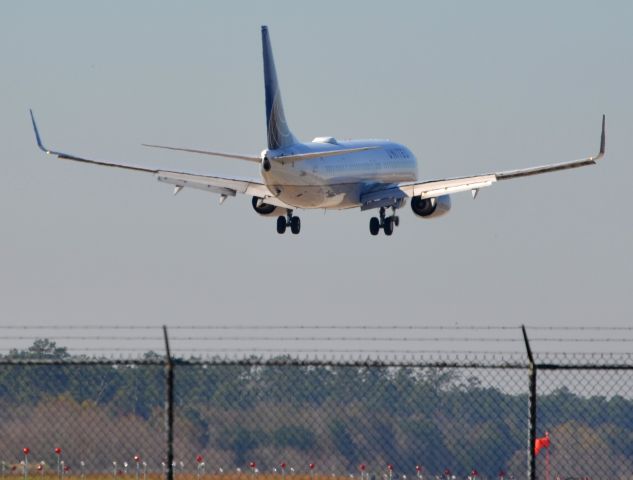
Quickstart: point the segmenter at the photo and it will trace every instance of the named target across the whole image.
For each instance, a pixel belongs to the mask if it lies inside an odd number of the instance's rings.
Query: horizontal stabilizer
[[[204,150],[175,147],[166,146],[150,144],[142,144],[142,146],[153,148],[157,148],[177,151],[181,151],[191,153],[201,154],[221,157],[238,159],[260,163],[261,159],[259,156],[249,155],[235,154],[231,153],[208,151]]]
[[[291,155],[286,155],[270,158],[272,160],[282,162],[291,162],[307,160],[309,159],[326,157],[337,156],[360,152],[380,148],[375,146],[365,147],[333,150],[313,152]]]

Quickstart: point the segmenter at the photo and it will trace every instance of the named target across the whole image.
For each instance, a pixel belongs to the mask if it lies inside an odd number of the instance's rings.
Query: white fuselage
[[[274,195],[285,204],[297,208],[322,208],[343,209],[361,206],[361,195],[371,191],[374,186],[417,180],[417,160],[411,151],[403,145],[386,140],[360,140],[338,141],[330,137],[323,137],[309,143],[301,143],[277,150],[266,150],[261,154],[271,159],[271,168],[266,172],[262,167],[261,174],[265,183]],[[306,160],[284,162],[283,156],[360,147],[374,147],[370,150],[327,157],[318,157]]]

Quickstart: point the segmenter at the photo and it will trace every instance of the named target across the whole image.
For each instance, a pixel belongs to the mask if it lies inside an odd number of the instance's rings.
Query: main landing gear
[[[395,227],[399,226],[399,218],[396,214],[396,208],[392,208],[393,212],[391,216],[385,217],[385,208],[381,207],[379,211],[379,217],[371,217],[369,225],[370,233],[374,236],[378,234],[381,227],[384,231],[385,235],[390,236],[394,232]]]
[[[284,234],[287,227],[290,227],[291,232],[294,234],[300,234],[301,223],[300,218],[296,216],[293,216],[292,210],[288,210],[286,217],[280,215],[277,219],[277,232],[280,234]]]

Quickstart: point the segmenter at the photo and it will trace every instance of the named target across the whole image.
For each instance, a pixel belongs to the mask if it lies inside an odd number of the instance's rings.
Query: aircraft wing
[[[265,198],[267,203],[279,206],[285,206],[275,198],[267,187],[260,180],[234,177],[223,177],[197,174],[189,172],[162,170],[162,169],[123,163],[97,160],[85,158],[67,153],[50,150],[43,145],[32,111],[31,117],[38,147],[47,154],[57,156],[58,158],[90,164],[136,171],[154,174],[158,181],[173,185],[175,194],[185,187],[199,189],[219,194],[225,197],[234,196],[238,193]]]
[[[183,188],[192,188],[204,190],[227,196],[234,196],[238,193],[267,199],[267,203],[273,203],[268,201],[268,197],[273,197],[270,191],[262,182],[252,179],[232,177],[222,177],[196,174],[181,172],[158,170],[154,172],[158,181],[173,185],[177,191]]]
[[[388,205],[395,200],[407,197],[421,196],[423,198],[431,198],[470,190],[475,198],[480,188],[491,186],[494,182],[529,176],[576,168],[593,165],[605,155],[605,118],[603,114],[600,149],[597,155],[578,160],[508,171],[503,171],[480,175],[428,181],[397,184],[371,190],[361,197],[362,210],[370,209]]]

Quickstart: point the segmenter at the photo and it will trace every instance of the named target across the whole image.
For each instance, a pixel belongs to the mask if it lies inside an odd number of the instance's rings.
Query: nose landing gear
[[[381,207],[379,211],[379,218],[373,216],[370,220],[369,227],[370,233],[372,236],[376,236],[381,228],[384,230],[385,235],[389,236],[393,234],[395,227],[399,226],[399,218],[396,214],[396,208],[392,207],[393,212],[391,216],[386,217],[385,208]]]
[[[296,235],[300,233],[301,226],[301,222],[299,217],[293,215],[292,210],[288,210],[286,217],[280,215],[277,219],[277,232],[280,234],[284,234],[287,228],[290,227],[291,232]]]

